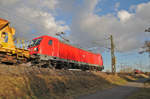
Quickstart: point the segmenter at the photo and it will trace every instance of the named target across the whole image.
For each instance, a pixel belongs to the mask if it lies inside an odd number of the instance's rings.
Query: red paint
[[[62,59],[71,60],[79,62],[85,62],[83,63],[93,64],[101,66],[103,66],[103,60],[101,55],[100,54],[96,54],[88,51],[82,50],[84,49],[77,48],[71,45],[67,44],[64,43],[60,41],[56,38],[49,36],[43,36],[33,39],[34,40],[41,38],[42,38],[42,39],[39,45],[32,47],[29,48],[30,52],[30,54],[41,54],[45,55],[58,57]],[[52,41],[52,45],[49,45],[48,43],[51,39]],[[38,48],[38,51],[34,51],[35,48]]]

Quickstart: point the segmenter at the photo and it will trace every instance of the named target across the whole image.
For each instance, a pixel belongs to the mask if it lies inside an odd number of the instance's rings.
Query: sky
[[[118,69],[122,65],[135,67],[135,63],[137,68],[141,65],[146,68],[150,65],[149,61],[148,54],[144,54],[140,55],[138,53],[143,45],[145,40],[150,40],[150,34],[143,31],[150,26],[150,12],[149,14],[150,6],[150,0],[0,0],[0,17],[6,19],[10,21],[12,25],[16,30],[16,36],[22,38],[27,39],[31,39],[43,35],[47,35],[56,37],[57,32],[66,32],[65,38],[69,39],[73,45],[79,46],[85,49],[93,48],[93,51],[100,53],[103,55],[105,70],[110,70],[111,65],[110,56],[110,50],[107,49],[111,47],[110,46],[109,35],[113,35],[114,38],[115,48],[117,59],[117,63]],[[145,69],[143,70],[149,70]]]

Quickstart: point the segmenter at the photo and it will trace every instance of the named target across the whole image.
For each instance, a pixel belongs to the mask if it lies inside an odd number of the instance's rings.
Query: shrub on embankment
[[[104,73],[96,72],[92,72],[74,71],[54,70],[47,69],[43,68],[36,68],[16,66],[10,66],[0,65],[0,99],[71,99],[75,96],[79,96],[77,95],[92,93],[98,90],[100,90],[113,87],[113,86],[122,84],[126,83],[126,81],[118,76],[115,76],[110,74],[108,75]]]

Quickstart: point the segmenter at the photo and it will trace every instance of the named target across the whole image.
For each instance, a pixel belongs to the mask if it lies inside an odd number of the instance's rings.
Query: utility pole
[[[109,48],[111,51],[111,58],[112,72],[114,74],[116,74],[116,63],[115,50],[114,52],[115,47],[113,39],[113,36],[111,34],[110,37],[106,40],[110,40],[111,44],[111,48]],[[94,43],[98,44],[99,43],[93,42]],[[121,67],[122,69],[122,66]]]
[[[110,38],[111,42],[111,61],[112,69],[112,73],[115,74],[116,72],[116,60],[114,52],[115,44],[114,46],[113,36],[111,34]]]

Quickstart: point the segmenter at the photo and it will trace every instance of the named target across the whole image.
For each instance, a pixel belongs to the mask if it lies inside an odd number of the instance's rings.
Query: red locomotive
[[[143,72],[137,69],[135,69],[134,72],[136,74],[142,74]]]
[[[96,70],[101,71],[104,69],[103,64],[102,56],[100,54],[96,54],[88,51],[82,50],[84,49],[77,48],[71,45],[65,43],[61,41],[56,38],[49,36],[43,36],[33,39],[31,44],[28,49],[30,50],[30,54],[31,54],[33,59],[32,59],[31,63],[34,65],[36,65],[44,67],[53,67],[61,69],[61,68],[68,69],[74,69],[91,70]]]

